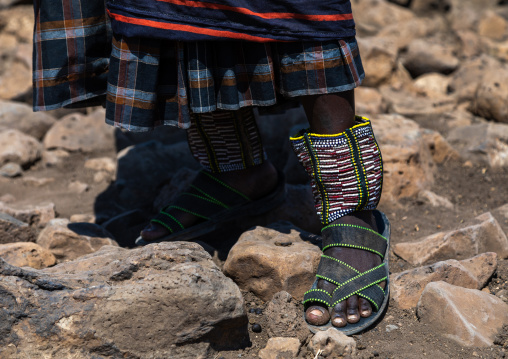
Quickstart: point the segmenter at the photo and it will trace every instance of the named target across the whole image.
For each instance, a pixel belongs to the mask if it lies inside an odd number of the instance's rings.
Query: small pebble
[[[399,329],[400,328],[396,325],[390,324],[386,326],[386,332],[391,332],[391,331]]]
[[[20,165],[16,163],[8,163],[6,164],[0,168],[0,174],[5,177],[12,178],[17,177],[21,175],[23,171]]]
[[[263,312],[261,308],[257,308],[256,307],[255,312],[257,315],[261,315]]]
[[[256,323],[252,325],[252,331],[256,333],[260,333],[262,330],[261,325],[260,325]]]
[[[253,308],[250,308],[249,311],[249,313],[254,313],[257,311]]]
[[[373,351],[373,355],[374,357],[378,357],[379,355],[380,354],[376,351]]]

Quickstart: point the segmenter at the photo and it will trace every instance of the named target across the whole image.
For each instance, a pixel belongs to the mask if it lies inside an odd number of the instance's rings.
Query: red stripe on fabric
[[[196,1],[189,2],[188,0],[156,0],[160,1],[188,7],[204,8],[218,10],[223,10],[237,12],[246,15],[256,16],[265,19],[297,19],[315,21],[337,21],[352,20],[353,16],[352,13],[344,14],[322,15],[314,15],[294,13],[280,13],[276,12],[266,13],[258,13],[246,8],[228,6],[219,4]]]
[[[108,10],[108,14],[115,20],[121,22],[167,30],[171,30],[187,32],[200,34],[217,37],[243,40],[259,42],[267,42],[278,41],[270,38],[266,38],[228,31],[215,30],[206,28],[202,28],[186,25],[167,23],[150,20],[146,20],[135,18],[113,13]]]

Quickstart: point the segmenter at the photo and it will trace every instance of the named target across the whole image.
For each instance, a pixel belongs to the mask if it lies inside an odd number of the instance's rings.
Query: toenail
[[[346,322],[343,318],[342,318],[338,317],[333,319],[333,323],[337,326],[341,326],[347,323]]]
[[[320,310],[316,309],[313,309],[309,314],[313,315],[314,316],[319,317],[323,316],[324,313]]]
[[[354,314],[353,316],[352,314],[347,316],[348,320],[356,320],[358,319],[358,315]]]
[[[368,316],[370,315],[370,311],[368,310],[363,310],[361,313],[362,316]]]

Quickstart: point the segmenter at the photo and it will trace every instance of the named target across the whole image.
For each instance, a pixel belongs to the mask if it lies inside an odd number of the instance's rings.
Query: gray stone
[[[491,213],[487,212],[477,217],[455,230],[440,232],[431,235],[414,242],[402,243],[398,243],[393,246],[394,253],[401,257],[405,260],[414,265],[419,265],[439,260],[454,259],[465,259],[486,252],[495,252],[501,258],[508,258],[508,240],[498,223]]]
[[[467,159],[474,163],[487,165],[493,168],[503,168],[508,167],[508,124],[492,123],[482,123],[469,126],[459,127],[451,130],[447,138],[448,142],[460,153],[462,157]]]
[[[42,150],[42,146],[38,140],[31,136],[26,135],[17,130],[5,130],[0,132],[0,165],[11,162],[16,163],[22,166],[27,166],[32,164],[41,158]]]
[[[75,113],[64,117],[54,124],[46,134],[44,141],[44,146],[47,150],[54,149],[63,149],[69,151],[76,151],[89,152],[111,150],[115,149],[114,132],[114,128],[105,124],[105,112],[102,110],[98,110],[87,116],[77,113]]]
[[[459,61],[457,57],[455,57],[449,45],[441,44],[435,40],[418,39],[413,41],[409,44],[407,52],[403,59],[403,64],[414,77],[416,77],[428,73],[438,73],[447,74],[453,72],[459,65]]]
[[[352,356],[356,354],[356,341],[352,338],[347,336],[334,328],[327,329],[329,330],[317,332],[310,340],[308,347],[314,355],[317,355],[318,351],[322,351],[319,355],[325,358],[339,358],[343,356]]]
[[[491,212],[498,222],[500,226],[508,238],[508,203],[504,205],[495,209]]]
[[[0,175],[10,178],[18,177],[18,176],[22,175],[23,171],[22,167],[19,164],[15,163],[8,163],[6,164],[0,168]]]
[[[241,289],[252,292],[260,298],[267,301],[271,299],[275,293],[284,290],[299,300],[303,299],[303,294],[309,289],[315,278],[315,273],[321,254],[319,247],[305,241],[313,236],[286,222],[277,222],[267,227],[258,227],[243,233],[229,253],[223,268],[225,274],[233,279]]]
[[[214,357],[214,350],[232,350],[247,344],[247,319],[240,290],[230,279],[226,278],[199,245],[185,242],[175,242],[152,245],[132,250],[108,246],[97,252],[73,261],[42,270],[30,270],[12,267],[0,259],[0,273],[3,293],[0,297],[2,320],[1,352],[11,344],[15,344],[14,357],[43,357],[64,358],[77,357],[87,359],[100,357],[115,358],[176,358],[189,359]]]
[[[35,242],[35,235],[34,231],[30,228],[28,224],[18,220],[8,214],[0,212],[0,244],[15,242]]]
[[[41,231],[37,239],[37,243],[46,249],[50,250],[59,261],[66,261],[73,260],[81,256],[95,252],[105,245],[114,246],[118,245],[116,241],[112,238],[112,235],[99,225],[91,223],[72,223],[65,219],[54,219]]]
[[[428,325],[433,331],[453,340],[466,347],[491,347],[498,332],[508,321],[508,305],[498,298],[490,294],[474,289],[468,289],[455,286],[442,282],[433,282],[426,286],[418,303],[417,314],[420,321]]]
[[[33,112],[32,107],[22,103],[7,101],[0,101],[0,130],[9,129],[16,129],[39,140],[41,140],[49,129],[56,121],[56,119],[50,115],[44,112]]]
[[[33,227],[40,228],[44,227],[51,220],[55,218],[55,207],[54,203],[42,203],[38,205],[31,205],[18,208],[11,206],[4,202],[0,202],[0,211],[10,215],[19,220],[28,224]]]

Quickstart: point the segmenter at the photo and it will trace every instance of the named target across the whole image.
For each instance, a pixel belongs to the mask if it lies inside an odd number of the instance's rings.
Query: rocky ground
[[[381,207],[392,223],[390,261],[392,294],[388,311],[375,328],[349,339],[333,330],[313,335],[303,322],[301,299],[312,280],[320,255],[319,227],[306,177],[289,148],[288,135],[305,125],[304,113],[296,106],[274,115],[261,110],[258,120],[269,157],[287,175],[287,200],[279,209],[190,243],[176,242],[134,248],[133,241],[146,221],[191,181],[197,170],[186,145],[184,132],[169,127],[149,134],[132,134],[105,126],[103,109],[60,110],[43,113],[31,112],[31,36],[34,13],[30,5],[14,0],[0,0],[0,341],[0,358],[265,358],[504,358],[508,349],[508,61],[508,3],[496,0],[353,0],[361,53],[367,74],[364,86],[357,90],[357,112],[371,117],[385,162],[385,182]]]

